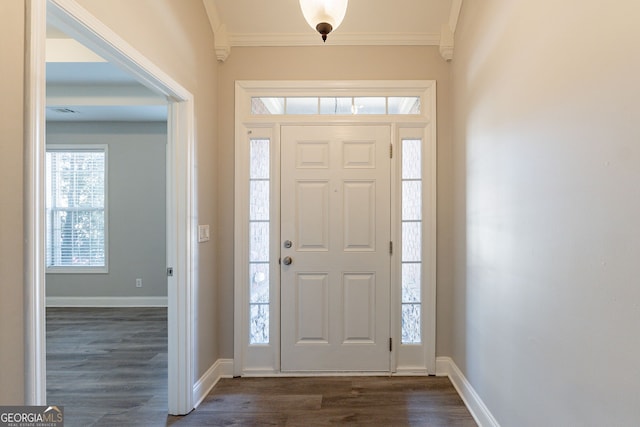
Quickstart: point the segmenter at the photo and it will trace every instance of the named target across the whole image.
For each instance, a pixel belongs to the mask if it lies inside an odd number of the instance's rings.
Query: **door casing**
[[[27,41],[25,115],[25,334],[25,403],[29,405],[46,405],[46,391],[44,227],[45,79],[45,44],[47,19],[67,33],[111,62],[116,63],[133,75],[144,85],[167,97],[169,101],[167,151],[167,261],[174,273],[168,280],[168,413],[177,415],[190,413],[194,406],[195,345],[193,274],[197,254],[193,240],[195,194],[193,158],[194,154],[194,96],[152,63],[73,0],[27,0]]]
[[[426,218],[423,225],[423,306],[422,328],[424,340],[421,345],[400,345],[400,289],[392,284],[391,307],[391,335],[396,344],[391,355],[392,374],[401,375],[420,375],[435,374],[436,310],[436,119],[436,82],[429,80],[412,81],[237,81],[235,95],[235,142],[234,309],[234,375],[253,376],[283,375],[280,369],[280,295],[278,286],[271,286],[270,344],[248,345],[248,258],[248,145],[251,138],[267,138],[271,143],[271,189],[280,189],[280,127],[284,125],[390,125],[392,134],[392,146],[396,147],[402,138],[420,138],[423,142],[423,211]],[[421,113],[416,115],[343,116],[301,115],[251,115],[251,97],[314,96],[377,96],[421,96]],[[399,193],[400,187],[397,162],[392,163],[392,240],[397,241],[400,233],[399,216]],[[279,253],[279,220],[271,224],[271,254]],[[279,218],[279,195],[277,191],[271,192],[271,218]],[[276,257],[272,275],[270,279],[271,283],[280,283],[279,270]],[[399,277],[399,261],[393,260],[392,277]],[[315,375],[358,374],[371,375],[376,373],[333,373],[315,373]]]

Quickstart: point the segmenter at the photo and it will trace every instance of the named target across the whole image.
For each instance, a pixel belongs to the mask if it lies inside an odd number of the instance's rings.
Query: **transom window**
[[[344,97],[322,97],[312,96],[310,97],[251,97],[251,115],[258,115],[367,115],[419,115],[421,111],[420,96],[376,96]]]
[[[106,195],[106,146],[76,147],[71,148],[65,147],[47,148],[46,159],[46,266],[48,272],[107,272]]]

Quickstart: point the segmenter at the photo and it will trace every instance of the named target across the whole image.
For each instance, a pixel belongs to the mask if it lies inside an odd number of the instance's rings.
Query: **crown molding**
[[[445,61],[450,61],[453,59],[455,34],[456,29],[462,5],[463,0],[453,0],[451,6],[450,14],[448,24],[444,24],[441,31],[439,47],[440,53]]]
[[[450,61],[453,59],[454,43],[454,34],[451,30],[449,26],[445,24],[442,27],[440,41],[439,50],[442,57],[445,61]]]
[[[331,34],[325,44],[319,35],[311,31],[307,33],[229,33],[225,24],[221,22],[215,0],[202,0],[214,35],[214,47],[218,61],[224,62],[230,54],[232,47],[283,47],[332,45],[337,46],[438,46],[442,57],[449,62],[453,57],[455,32],[463,0],[452,0],[450,14],[448,22],[444,24],[440,33],[343,33],[339,32]]]
[[[460,13],[463,1],[464,0],[453,0],[452,2],[449,20],[449,27],[453,33],[455,33]]]
[[[230,54],[231,48],[231,44],[229,43],[229,39],[228,34],[226,30],[226,25],[222,24],[217,29],[214,33],[214,42],[216,54],[218,61],[224,62]]]
[[[440,34],[420,33],[334,33],[330,34],[326,43],[323,43],[321,37],[317,34],[310,31],[309,33],[279,33],[251,34],[233,33],[229,34],[230,46],[247,47],[286,46],[320,46],[325,45],[358,46],[368,45],[375,46],[393,46],[406,45],[410,46],[417,45],[435,46],[439,45],[440,39]]]
[[[230,54],[231,46],[226,28],[226,25],[221,22],[216,5],[214,0],[202,0],[214,35],[214,47],[218,61],[224,62]]]

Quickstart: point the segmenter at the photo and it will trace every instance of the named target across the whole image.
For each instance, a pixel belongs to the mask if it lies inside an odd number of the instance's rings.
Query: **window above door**
[[[341,96],[329,97],[325,96],[299,97],[251,97],[251,115],[355,115],[359,114],[384,115],[419,115],[421,111],[420,96],[367,96],[349,97]]]

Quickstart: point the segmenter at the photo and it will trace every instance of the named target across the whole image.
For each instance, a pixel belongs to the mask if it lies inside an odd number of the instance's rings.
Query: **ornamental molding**
[[[206,11],[214,36],[214,48],[218,61],[223,62],[229,57],[232,47],[279,47],[332,45],[337,46],[438,46],[440,53],[444,60],[449,61],[453,59],[455,32],[463,0],[453,0],[452,3],[448,22],[443,25],[440,34],[428,33],[342,33],[338,32],[332,33],[330,41],[325,44],[315,33],[229,33],[225,24],[221,22],[217,8],[214,0],[203,0]]]

